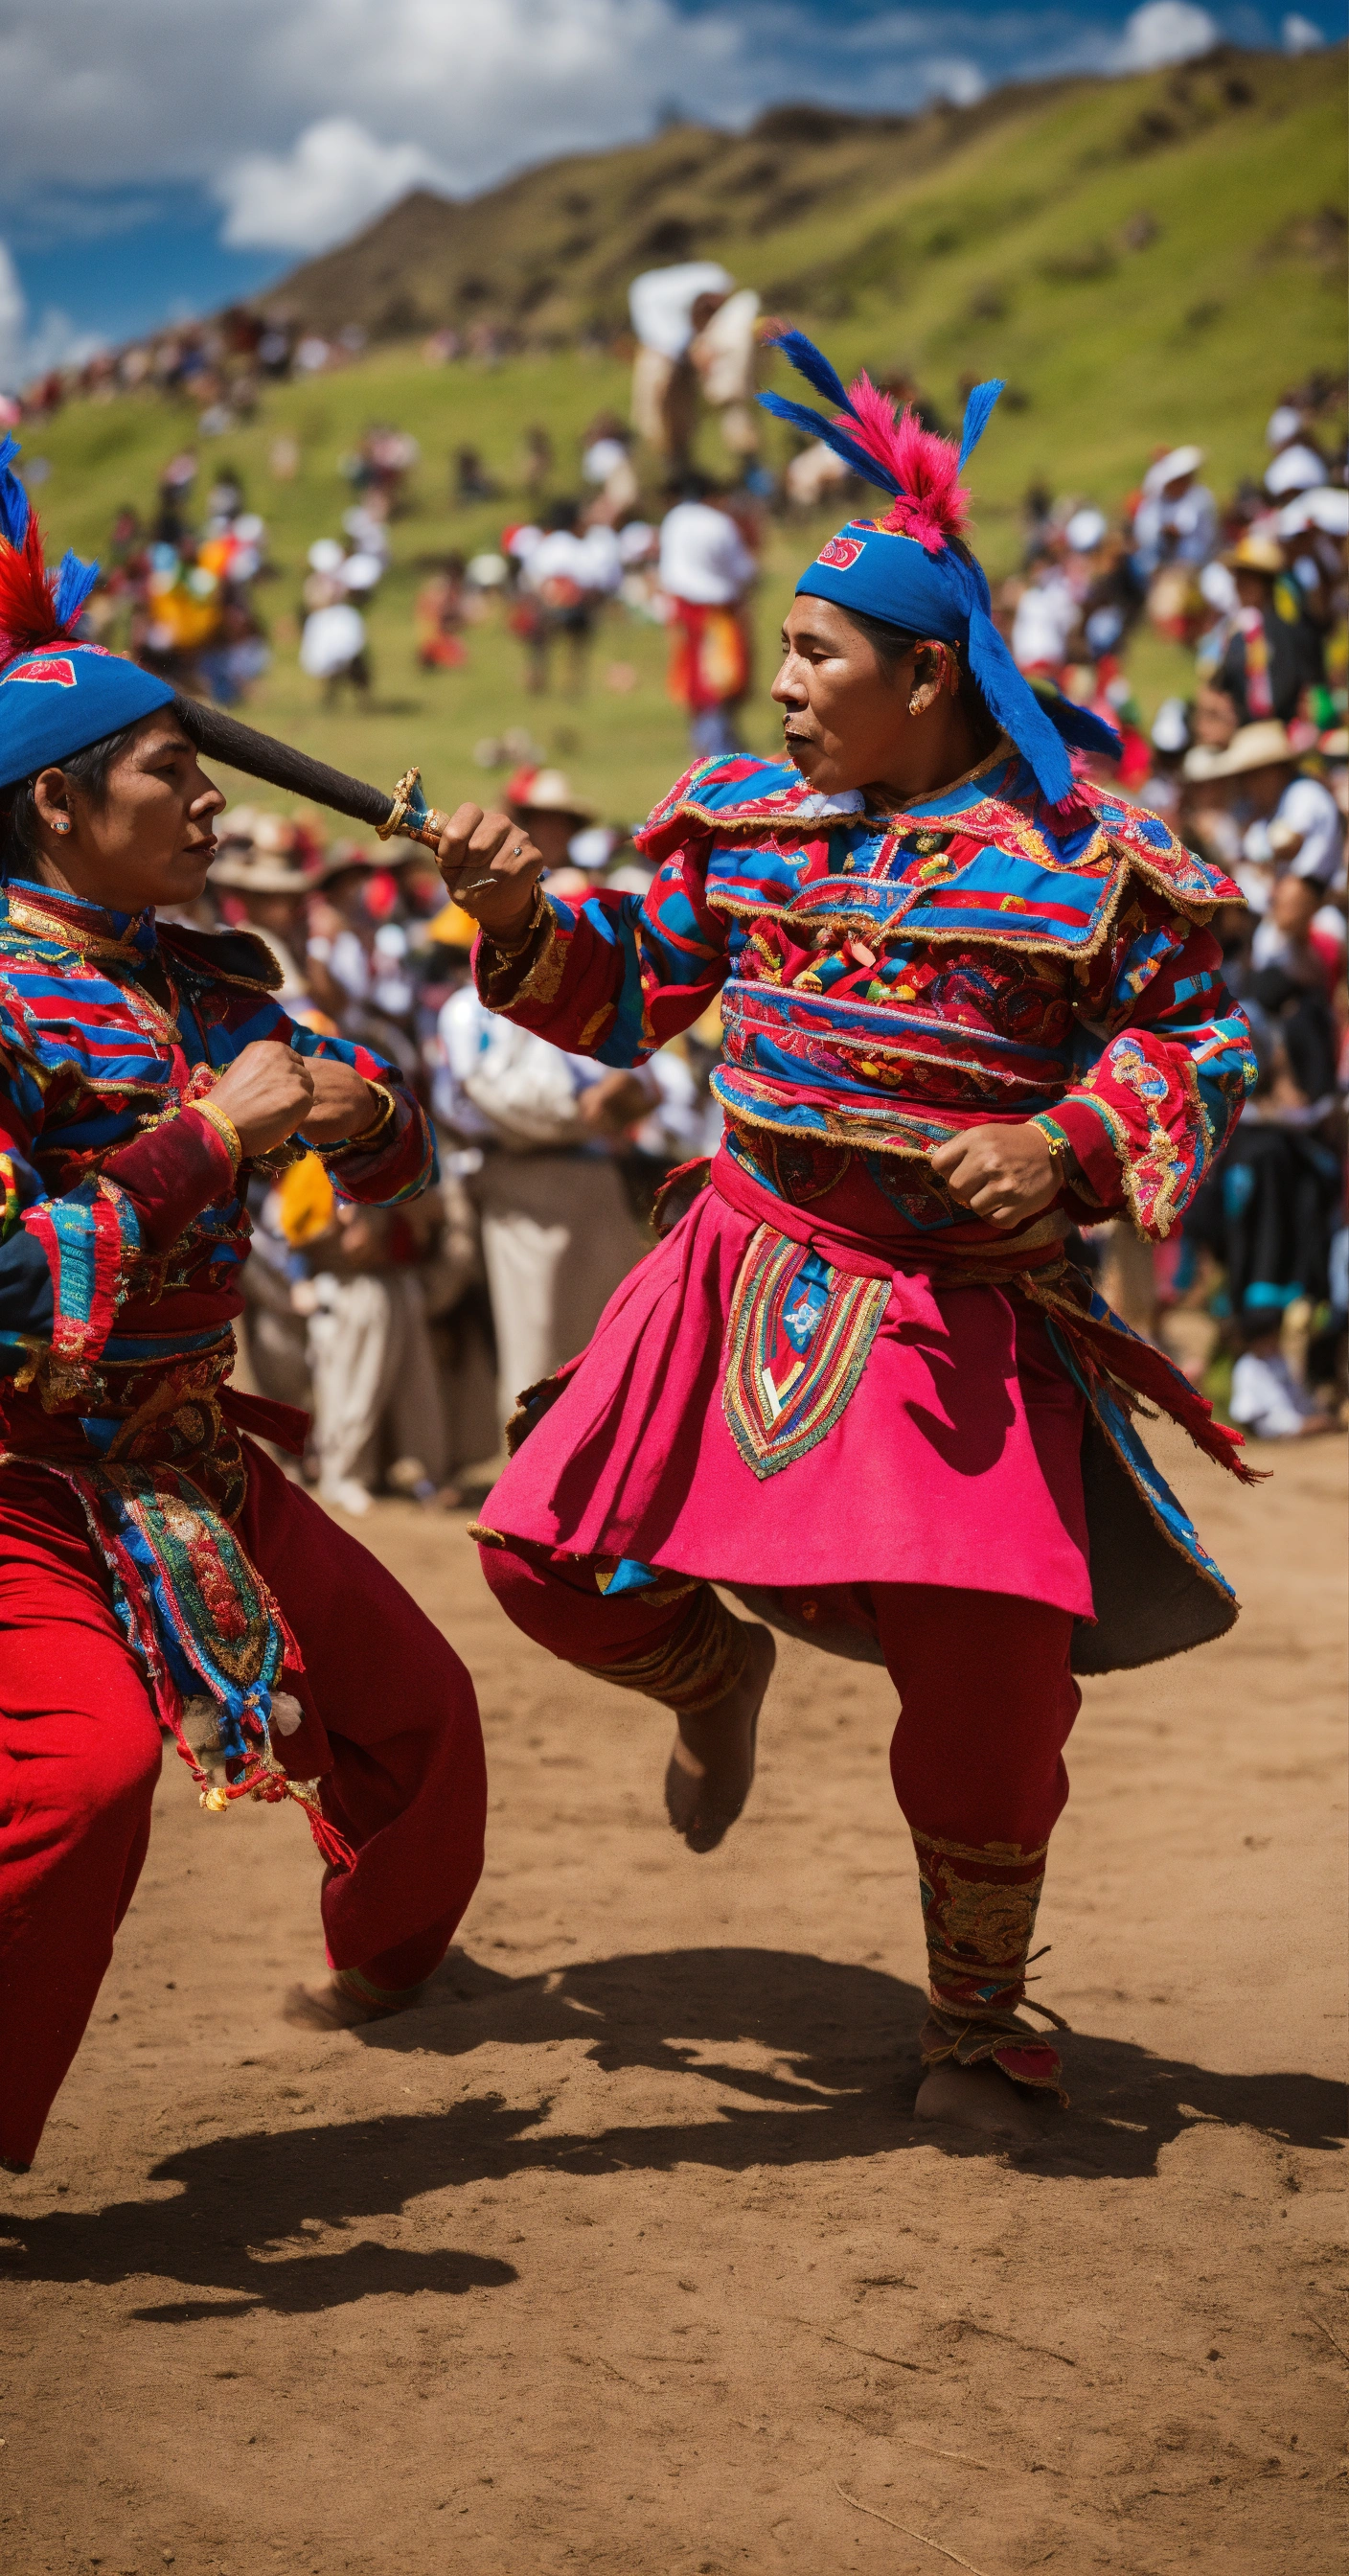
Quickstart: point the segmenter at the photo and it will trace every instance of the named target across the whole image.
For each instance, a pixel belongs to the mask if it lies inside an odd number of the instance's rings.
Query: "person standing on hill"
[[[682,1219],[614,1295],[585,1354],[522,1406],[513,1460],[485,1504],[479,1534],[485,1578],[513,1621],[565,1661],[665,1704],[678,1721],[665,1787],[671,1822],[696,1852],[718,1843],[747,1798],[774,1649],[769,1627],[732,1617],[714,1584],[789,1633],[887,1665],[901,1700],[890,1769],[915,1845],[930,1965],[919,2114],[1035,2135],[1027,2096],[1060,2092],[1058,2052],[1020,2018],[1049,1838],[1068,1791],[1062,1752],[1080,1702],[1076,1674],[1148,1663],[1223,1632],[1237,1614],[1230,1590],[1143,1448],[1131,1417],[1142,1399],[1162,1407],[1228,1466],[1238,1447],[1176,1370],[1096,1299],[1065,1251],[1072,1223],[1128,1213],[1153,1238],[1167,1232],[1223,1146],[1254,1073],[1245,1026],[1225,993],[1211,920],[1236,889],[1180,846],[1162,819],[1072,775],[1067,746],[1118,752],[1117,737],[1095,714],[1024,682],[992,622],[987,581],[967,546],[960,473],[1001,388],[974,389],[960,452],[791,333],[781,344],[837,415],[763,398],[885,492],[884,516],[855,519],[828,541],[798,582],[772,695],[783,716],[784,759],[704,759],[659,803],[638,844],[659,869],[648,896],[550,897],[507,818],[462,807],[439,844],[447,880],[482,925],[473,965],[482,1001],[514,1024],[615,1068],[634,1067],[721,997],[726,1059],[714,1079],[726,1137]]]

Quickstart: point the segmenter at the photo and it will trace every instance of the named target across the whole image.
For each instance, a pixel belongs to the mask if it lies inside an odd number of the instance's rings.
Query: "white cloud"
[[[227,243],[305,257],[352,233],[408,187],[427,182],[467,195],[522,167],[643,135],[667,105],[728,128],[742,127],[771,100],[808,97],[865,109],[914,110],[934,95],[969,103],[991,79],[1082,69],[1128,73],[1186,59],[1219,40],[1216,18],[1192,0],[1144,0],[1118,35],[1065,0],[1011,0],[988,9],[968,0],[928,0],[834,20],[828,0],[605,0],[112,0],[42,0],[41,9],[0,3],[0,200],[30,209],[51,199],[53,170],[79,174],[63,194],[83,206],[175,185],[209,190],[223,210]],[[1283,39],[1294,49],[1311,41],[1309,19],[1289,17]]]
[[[412,188],[425,183],[445,189],[450,183],[448,174],[418,142],[380,143],[352,117],[334,116],[310,124],[286,154],[248,153],[228,164],[212,191],[228,210],[223,239],[234,247],[269,247],[311,254],[351,235]]]
[[[98,335],[77,330],[65,313],[50,307],[35,327],[30,325],[28,306],[8,244],[0,239],[0,392],[13,392],[53,367],[81,363],[103,345]]]
[[[1220,30],[1207,10],[1191,4],[1191,0],[1148,0],[1128,18],[1121,40],[1111,53],[1111,68],[1117,72],[1141,71],[1178,63],[1207,52],[1220,41]]]
[[[1285,50],[1293,55],[1321,48],[1327,41],[1322,29],[1300,14],[1289,14],[1284,17],[1281,28],[1281,38]]]
[[[951,57],[925,59],[915,68],[921,72],[924,91],[930,96],[945,99],[960,107],[972,104],[984,95],[987,84],[978,66],[967,58]]]
[[[54,166],[77,171],[84,190],[201,179],[204,168],[231,173],[250,162],[278,215],[299,225],[301,204],[321,201],[330,177],[312,150],[312,128],[358,120],[367,191],[374,156],[408,150],[466,192],[526,163],[648,131],[662,103],[674,97],[723,122],[751,115],[763,98],[765,62],[753,38],[753,16],[728,1],[688,18],[672,0],[363,0],[119,0],[110,9],[82,0],[45,0],[41,10],[0,11],[0,192],[16,199],[42,190]],[[339,227],[352,203],[332,182]],[[232,239],[241,235],[231,174]],[[209,139],[203,146],[202,103],[209,105]]]

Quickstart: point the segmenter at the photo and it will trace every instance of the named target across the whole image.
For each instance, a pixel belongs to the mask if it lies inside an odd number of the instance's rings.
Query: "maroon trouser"
[[[85,2028],[145,1857],[162,1740],[141,1667],[113,1611],[108,1573],[91,1546],[82,1509],[65,1486],[38,1468],[0,1470],[0,2158],[27,2164]],[[452,1647],[391,1576],[249,1442],[249,1487],[238,1536],[278,1599],[305,1661],[301,1692],[322,1723],[311,1735],[331,1764],[322,1781],[323,1809],[357,1853],[354,1869],[326,1873],[320,1900],[330,1962],[379,1995],[415,1987],[441,1959],[480,1875],[486,1800],[483,1752],[472,1682]],[[286,1840],[298,1872],[321,1867],[290,1802],[268,1810],[268,1829]],[[197,1820],[204,1858],[231,1829],[228,1816]],[[176,1791],[191,1804],[196,1791],[184,1765]]]
[[[1019,1596],[933,1586],[870,1586],[870,1611],[901,1706],[890,1749],[892,1783],[917,1851],[929,1957],[932,2008],[923,2043],[929,2063],[950,2055],[965,2063],[991,2056],[1020,2082],[1057,2086],[1055,2052],[1016,2023],[1049,1837],[1069,1791],[1063,1751],[1081,1700],[1070,1670],[1072,1614]],[[563,1557],[523,1542],[481,1546],[484,1576],[513,1623],[560,1658],[681,1710],[708,1708],[738,1678],[743,1662],[742,1630],[705,1583],[663,1575],[653,1591],[601,1592],[595,1560]]]

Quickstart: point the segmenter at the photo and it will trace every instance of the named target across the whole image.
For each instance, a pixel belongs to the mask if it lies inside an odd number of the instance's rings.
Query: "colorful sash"
[[[110,1570],[115,1612],[143,1666],[158,1715],[194,1776],[203,1808],[220,1813],[239,1797],[300,1803],[321,1854],[334,1867],[351,1865],[351,1847],[322,1814],[317,1781],[291,1780],[273,1740],[297,1730],[303,1712],[281,1685],[284,1671],[303,1672],[303,1659],[278,1603],[234,1531],[247,1491],[247,1463],[238,1433],[247,1429],[292,1451],[302,1448],[306,1417],[293,1408],[242,1394],[225,1383],[236,1353],[231,1331],[204,1354],[148,1363],[102,1363],[97,1374],[63,1370],[47,1356],[4,1404],[0,1464],[22,1461],[59,1477],[80,1502],[95,1549]]]

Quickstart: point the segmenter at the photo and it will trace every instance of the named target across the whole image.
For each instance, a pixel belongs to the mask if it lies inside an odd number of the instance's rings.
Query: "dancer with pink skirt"
[[[990,619],[987,580],[967,547],[960,472],[1000,388],[975,389],[959,453],[859,379],[850,387],[794,332],[781,343],[836,416],[764,397],[885,491],[885,513],[841,529],[797,583],[772,694],[784,717],[784,761],[729,755],[700,763],[660,803],[639,839],[660,870],[648,894],[546,895],[536,854],[503,817],[461,807],[439,847],[448,884],[481,924],[474,969],[483,1000],[524,1027],[613,1067],[637,1065],[722,997],[724,1144],[675,1188],[665,1238],[619,1288],[583,1355],[521,1401],[513,1460],[488,1500],[479,1533],[486,1580],[518,1626],[574,1666],[662,1701],[678,1721],[665,1787],[671,1820],[695,1851],[717,1844],[747,1797],[776,1628],[887,1666],[901,1701],[890,1766],[917,1855],[931,1976],[918,2111],[989,2129],[1034,2130],[1029,2096],[1062,2096],[1058,2051],[1020,2017],[1048,1841],[1068,1790],[1062,1751],[1080,1703],[1076,1675],[1150,1663],[1221,1634],[1237,1606],[1133,1427],[1139,1404],[1162,1408],[1239,1475],[1238,1444],[1168,1361],[1105,1308],[1067,1250],[1074,1225],[1125,1214],[1147,1238],[1164,1236],[1220,1153],[1254,1073],[1245,1025],[1224,988],[1211,916],[1236,890],[1150,814],[1076,775],[1071,754],[1119,748],[1099,718],[1023,680]],[[754,1614],[734,1618],[714,1583]]]

